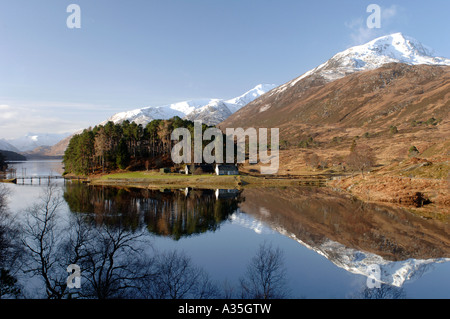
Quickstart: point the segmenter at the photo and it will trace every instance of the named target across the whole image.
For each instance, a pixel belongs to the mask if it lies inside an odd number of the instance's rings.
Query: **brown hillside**
[[[69,143],[72,136],[70,136],[63,139],[59,142],[56,144],[52,146],[42,146],[35,149],[33,151],[27,152],[26,156],[27,155],[33,158],[46,157],[62,157]]]
[[[449,122],[450,96],[450,67],[421,65],[415,66],[393,63],[375,70],[358,72],[327,84],[320,78],[313,75],[302,80],[283,91],[275,89],[252,102],[231,116],[218,126],[223,129],[229,127],[279,127],[281,138],[295,144],[307,134],[323,137],[332,131],[334,135],[341,133],[345,134],[348,129],[358,129],[355,133],[362,132],[378,133],[388,130],[390,126],[407,127],[414,121],[426,121],[432,117],[443,123]]]
[[[450,172],[450,67],[421,65],[389,64],[375,70],[358,72],[327,84],[317,74],[306,78],[293,85],[285,85],[271,91],[249,104],[220,124],[220,128],[276,127],[280,128],[280,156],[279,175],[331,174],[344,176],[329,185],[342,189],[368,201],[395,203],[410,206],[414,203],[414,196],[419,192],[432,203],[421,209],[422,213],[433,214],[438,212],[448,215]],[[347,161],[352,143],[368,145],[374,151],[375,163],[370,174],[364,176],[347,170]],[[242,168],[242,172],[253,173],[259,171],[259,166],[246,163]],[[420,151],[412,157],[409,151],[413,145]],[[318,159],[311,165],[313,155]]]
[[[324,244],[330,240],[338,242],[349,248],[376,254],[391,261],[405,260],[410,258],[423,259],[450,257],[450,240],[449,236],[450,226],[447,222],[426,220],[420,217],[415,216],[400,208],[363,202],[341,193],[335,192],[326,188],[294,188],[275,188],[245,189],[241,195],[246,199],[239,205],[242,211],[253,216],[269,225],[274,229],[282,229],[288,234],[316,249],[321,250]]]

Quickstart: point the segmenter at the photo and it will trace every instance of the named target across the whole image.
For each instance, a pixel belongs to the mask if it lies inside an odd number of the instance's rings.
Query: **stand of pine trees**
[[[104,125],[100,125],[85,130],[80,134],[73,136],[65,152],[63,160],[66,174],[87,175],[106,172],[118,169],[125,169],[131,165],[141,169],[150,162],[155,167],[162,163],[164,159],[170,159],[170,155],[172,147],[171,134],[173,130],[180,127],[188,128],[192,136],[194,135],[194,122],[182,119],[177,116],[169,120],[153,120],[144,127],[133,122],[125,121],[119,125],[112,122],[108,122]],[[203,124],[203,131],[208,127]]]

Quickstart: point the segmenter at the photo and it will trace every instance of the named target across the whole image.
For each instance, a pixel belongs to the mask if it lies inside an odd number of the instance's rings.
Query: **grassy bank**
[[[227,188],[263,187],[286,186],[313,185],[319,186],[322,185],[323,179],[307,177],[293,177],[285,178],[277,176],[252,176],[248,175],[228,176],[219,176],[210,174],[196,175],[190,175],[169,173],[151,172],[122,172],[96,177],[90,179],[90,184],[95,185],[108,185],[133,187],[158,188],[183,188],[187,187],[198,188],[222,189]]]

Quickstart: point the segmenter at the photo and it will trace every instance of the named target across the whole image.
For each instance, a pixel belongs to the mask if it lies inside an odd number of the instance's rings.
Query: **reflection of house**
[[[206,173],[206,174],[210,173],[214,173],[214,168],[212,164],[187,164],[185,168],[185,174],[192,174],[196,172],[196,171],[200,171],[202,173]]]
[[[216,189],[215,193],[216,197],[216,199],[235,198],[238,196],[239,192],[239,190],[235,189]]]
[[[236,165],[225,165],[217,164],[215,170],[216,175],[239,175],[239,171]]]

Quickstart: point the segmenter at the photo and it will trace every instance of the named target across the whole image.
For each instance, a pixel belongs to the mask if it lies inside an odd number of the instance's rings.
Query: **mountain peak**
[[[181,118],[192,120],[202,120],[205,124],[214,125],[219,123],[238,110],[267,92],[276,87],[276,85],[270,84],[260,84],[238,97],[229,100],[215,99],[207,99],[186,101],[165,105],[155,107],[151,106],[124,112],[117,113],[104,122],[100,123],[102,125],[109,121],[116,123],[120,123],[125,120],[134,121],[135,123],[144,125],[155,119],[168,119],[178,115]]]
[[[363,53],[367,50],[374,54],[391,58],[407,64],[440,64],[442,61],[435,60],[434,51],[427,47],[417,40],[411,37],[403,35],[404,34],[400,32],[377,38],[363,45],[351,48],[350,51],[359,52]]]
[[[317,75],[326,82],[330,82],[344,77],[355,72],[375,69],[389,63],[402,63],[412,65],[426,64],[429,65],[450,65],[450,59],[447,58],[434,56],[433,50],[427,47],[417,40],[399,32],[379,37],[367,43],[349,48],[336,54],[329,60],[314,69],[307,72],[295,79],[279,87],[274,93],[280,93],[290,86],[294,86],[299,81],[311,75]]]

